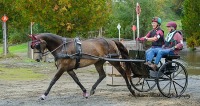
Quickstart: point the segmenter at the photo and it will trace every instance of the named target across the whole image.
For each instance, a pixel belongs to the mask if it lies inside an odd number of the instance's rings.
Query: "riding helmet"
[[[157,22],[160,26],[162,21],[161,18],[157,17],[153,17],[152,20],[152,22]]]
[[[169,27],[174,27],[175,30],[177,27],[177,26],[176,22],[170,21],[172,22],[168,22],[166,26]]]

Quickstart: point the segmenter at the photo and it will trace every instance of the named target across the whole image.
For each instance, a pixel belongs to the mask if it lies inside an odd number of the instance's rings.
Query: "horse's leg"
[[[82,89],[83,93],[83,96],[86,98],[89,96],[86,90],[82,84],[80,82],[78,78],[73,70],[66,71],[68,72],[68,73],[73,79],[77,84],[78,85],[80,85],[78,86]]]
[[[45,92],[40,98],[40,100],[44,100],[49,93],[52,87],[60,77],[64,72],[64,70],[60,68],[59,68],[57,73],[56,73],[54,77],[50,83],[49,86]]]
[[[135,96],[135,91],[132,89],[128,79],[128,75],[127,77],[125,70],[121,67],[120,62],[108,62],[115,67],[123,77],[125,80],[127,86],[129,90],[132,94],[133,95]]]
[[[93,85],[91,91],[90,90],[90,95],[93,95],[95,92],[95,90],[98,85],[106,76],[105,72],[103,68],[103,63],[104,65],[105,61],[100,61],[96,63],[95,62],[95,67],[98,73],[99,73],[99,77],[95,84]]]

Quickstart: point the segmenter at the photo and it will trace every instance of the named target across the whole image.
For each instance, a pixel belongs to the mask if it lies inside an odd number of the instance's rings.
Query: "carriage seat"
[[[162,57],[165,58],[167,60],[179,59],[180,57],[180,55],[167,55]]]

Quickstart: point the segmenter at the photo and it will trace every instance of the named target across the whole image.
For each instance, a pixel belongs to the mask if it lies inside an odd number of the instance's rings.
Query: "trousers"
[[[174,54],[173,50],[169,49],[164,49],[160,47],[155,47],[157,48],[151,48],[146,51],[146,61],[148,62],[152,62],[152,61],[155,56],[155,62],[153,62],[157,65],[158,65],[162,57],[166,55],[174,55]]]

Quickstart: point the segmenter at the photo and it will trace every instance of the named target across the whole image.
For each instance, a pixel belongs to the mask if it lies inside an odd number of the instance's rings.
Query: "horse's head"
[[[37,62],[41,62],[39,61],[42,60],[42,57],[46,48],[47,44],[46,41],[39,37],[40,36],[34,35],[29,35],[29,36],[32,40],[31,45],[30,45],[33,50],[34,48],[34,53],[38,53],[38,55],[36,55],[35,59]]]

